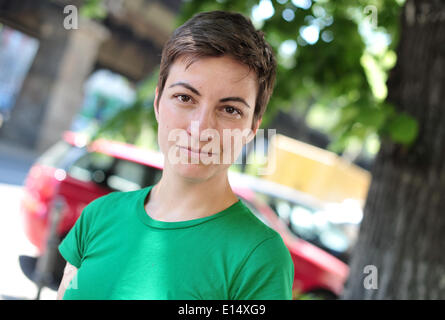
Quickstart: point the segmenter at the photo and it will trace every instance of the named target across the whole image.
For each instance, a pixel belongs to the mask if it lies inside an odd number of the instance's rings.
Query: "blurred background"
[[[443,299],[445,295],[445,261],[441,254],[445,225],[443,192],[445,188],[445,133],[442,125],[445,96],[444,59],[445,5],[441,1],[399,0],[201,0],[18,0],[0,0],[0,163],[1,231],[0,299],[54,299],[64,262],[55,248],[73,225],[85,205],[97,197],[114,190],[129,191],[151,185],[159,179],[162,159],[159,154],[153,104],[162,47],[174,29],[198,12],[212,10],[236,11],[250,18],[274,49],[278,63],[276,86],[261,126],[267,132],[244,148],[241,162],[231,167],[231,182],[243,199],[264,222],[279,231],[290,251],[295,265],[294,298],[395,299]]]

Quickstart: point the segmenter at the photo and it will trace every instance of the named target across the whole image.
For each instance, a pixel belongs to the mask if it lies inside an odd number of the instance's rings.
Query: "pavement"
[[[20,267],[19,260],[19,256],[25,256],[36,257],[37,253],[37,249],[27,238],[24,232],[23,221],[23,217],[20,211],[20,203],[23,192],[23,184],[29,169],[37,157],[36,154],[28,150],[22,149],[4,142],[0,142],[0,252],[1,256],[0,271],[0,300],[30,300],[35,299],[37,292],[37,288],[35,284],[25,276]],[[56,300],[57,292],[48,288],[43,288],[40,299],[45,300]]]

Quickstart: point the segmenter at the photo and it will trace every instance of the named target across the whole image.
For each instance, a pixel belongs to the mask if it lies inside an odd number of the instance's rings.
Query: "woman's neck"
[[[151,190],[145,204],[145,210],[153,219],[163,221],[183,221],[201,218],[215,214],[225,209],[239,200],[230,187],[226,170],[219,173],[207,180],[198,182],[176,176],[164,171],[161,179]]]

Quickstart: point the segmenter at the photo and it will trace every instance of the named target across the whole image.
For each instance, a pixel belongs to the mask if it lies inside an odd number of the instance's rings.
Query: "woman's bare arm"
[[[66,267],[65,265],[63,277],[59,286],[59,288],[57,294],[57,300],[62,300],[63,297],[66,289],[69,285],[72,279],[73,279],[77,272],[77,268],[67,262]]]

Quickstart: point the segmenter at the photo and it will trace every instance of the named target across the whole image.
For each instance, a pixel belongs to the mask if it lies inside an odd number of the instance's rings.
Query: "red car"
[[[106,140],[97,140],[88,145],[83,135],[66,131],[64,138],[43,154],[32,167],[25,182],[24,195],[21,206],[25,224],[25,232],[30,241],[36,246],[42,256],[51,251],[54,257],[49,266],[54,283],[59,283],[62,276],[65,262],[57,250],[57,245],[71,229],[85,206],[93,200],[112,191],[131,191],[156,183],[161,177],[163,162],[162,154],[118,142]],[[327,298],[336,298],[341,294],[349,271],[348,266],[334,256],[312,244],[295,236],[277,214],[251,189],[232,184],[233,191],[237,194],[259,219],[280,233],[291,254],[295,267],[294,294],[311,293]],[[58,209],[58,221],[51,223],[51,211]],[[47,244],[50,244],[51,250],[46,251]]]

